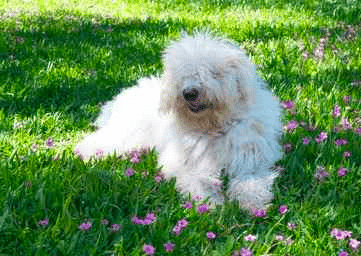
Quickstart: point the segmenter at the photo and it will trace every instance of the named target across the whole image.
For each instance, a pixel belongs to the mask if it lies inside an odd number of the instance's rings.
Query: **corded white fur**
[[[178,41],[171,44],[164,53],[165,73],[161,78],[154,77],[141,79],[137,86],[124,90],[112,101],[103,106],[102,113],[95,123],[100,128],[84,139],[76,148],[77,153],[86,160],[98,152],[119,154],[144,146],[154,146],[159,152],[159,160],[167,177],[174,176],[177,181],[177,186],[181,192],[209,196],[214,203],[223,203],[223,198],[219,191],[219,175],[223,168],[230,177],[229,188],[227,192],[230,197],[236,199],[246,208],[265,208],[273,197],[271,190],[275,174],[270,168],[282,155],[277,139],[281,132],[279,101],[271,93],[257,75],[255,67],[243,51],[226,40],[216,38],[207,33],[199,33],[194,36],[185,36]],[[185,101],[184,91],[191,88],[199,90],[199,98],[194,102],[195,107],[204,106],[199,112],[192,111],[189,102]]]

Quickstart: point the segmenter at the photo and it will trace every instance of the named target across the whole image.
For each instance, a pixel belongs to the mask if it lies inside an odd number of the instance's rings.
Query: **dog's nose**
[[[199,92],[196,88],[189,88],[191,89],[187,89],[183,90],[183,97],[184,97],[186,101],[194,101],[198,98]]]

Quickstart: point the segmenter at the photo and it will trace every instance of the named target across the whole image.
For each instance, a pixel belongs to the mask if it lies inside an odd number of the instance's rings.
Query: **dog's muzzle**
[[[206,109],[207,107],[207,105],[205,104],[201,104],[200,101],[201,93],[198,89],[194,88],[183,89],[183,96],[189,108],[192,112],[197,113]]]

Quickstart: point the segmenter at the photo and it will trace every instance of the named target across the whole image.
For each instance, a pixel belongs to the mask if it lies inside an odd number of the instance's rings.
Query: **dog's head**
[[[233,119],[242,119],[242,118],[254,102],[254,91],[257,77],[254,66],[242,50],[231,43],[223,39],[218,39],[213,37],[207,33],[200,33],[194,36],[185,36],[179,41],[172,44],[164,53],[163,58],[165,65],[165,71],[163,79],[163,87],[161,93],[161,110],[165,112],[175,112],[178,122],[189,129],[199,129],[211,131],[222,128]]]

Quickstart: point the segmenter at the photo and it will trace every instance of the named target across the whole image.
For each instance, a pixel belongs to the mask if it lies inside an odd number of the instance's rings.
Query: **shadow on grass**
[[[16,113],[22,115],[31,115],[41,108],[46,112],[60,111],[73,116],[75,122],[85,117],[92,119],[93,115],[84,110],[84,106],[90,106],[108,100],[122,88],[135,84],[139,77],[154,75],[162,68],[160,57],[161,51],[165,46],[170,28],[175,29],[179,28],[180,24],[170,23],[149,19],[144,20],[136,19],[129,19],[125,21],[113,20],[100,17],[82,17],[76,16],[71,13],[62,13],[57,15],[26,17],[22,16],[18,25],[5,21],[5,30],[1,35],[0,60],[2,64],[0,71],[0,78],[3,82],[0,92],[1,103],[0,108],[4,110],[6,115]]]
[[[174,21],[163,22],[152,18],[120,20],[111,18],[88,16],[78,16],[73,13],[65,11],[59,11],[45,16],[18,16],[18,26],[12,20],[4,22],[4,31],[0,36],[0,60],[2,64],[0,71],[0,78],[3,82],[0,92],[0,107],[7,114],[33,115],[39,109],[49,112],[59,111],[70,115],[76,124],[83,118],[90,120],[97,114],[89,110],[98,103],[108,100],[119,92],[120,88],[131,86],[141,77],[157,74],[162,68],[160,57],[170,33],[183,28],[184,24]],[[254,30],[254,34],[249,34],[249,40],[257,40],[266,41],[282,37],[282,31],[278,33],[270,23],[269,27],[260,27]],[[235,3],[225,0],[193,1],[199,4],[209,3],[223,7]],[[266,7],[271,3],[260,1],[242,1],[238,4],[256,7],[258,2]],[[271,84],[277,83],[279,79],[271,78]],[[333,75],[339,77],[339,71]],[[280,65],[285,68],[291,65]],[[300,6],[302,1],[297,1]],[[284,73],[290,75],[289,71]]]
[[[361,19],[361,6],[358,0],[342,1],[338,1],[322,0],[318,1],[298,0],[241,0],[237,1],[231,0],[199,0],[185,1],[180,0],[174,2],[178,4],[181,2],[190,2],[194,4],[213,9],[215,7],[225,8],[232,7],[247,7],[252,9],[269,8],[283,9],[290,7],[295,10],[301,9],[305,9],[309,10],[314,13],[315,16],[319,16],[336,20],[348,23],[355,24],[359,23]],[[164,3],[168,3],[168,0],[161,0],[160,2]]]

